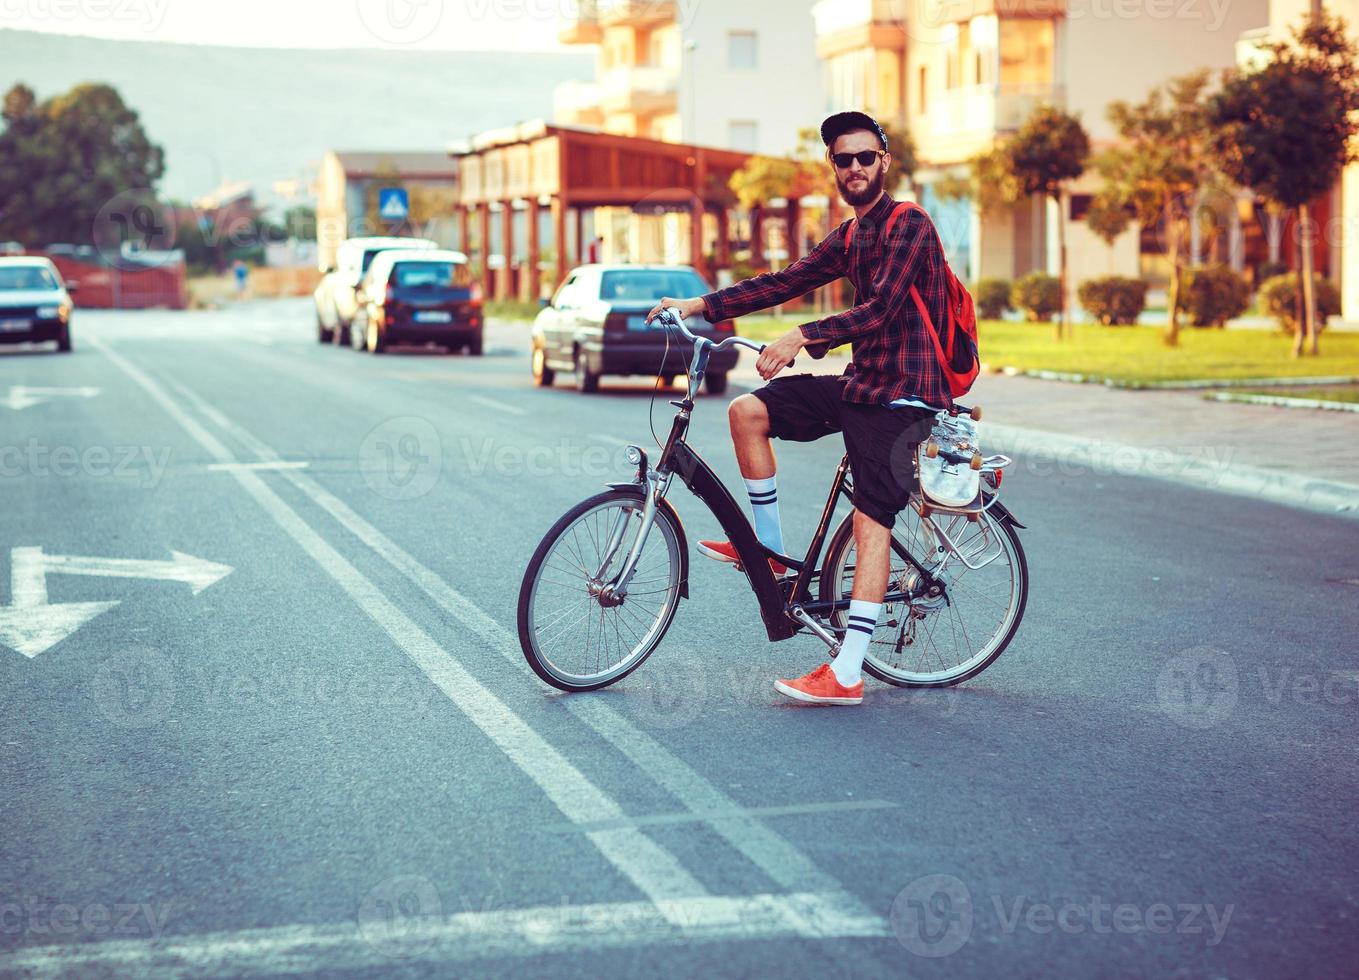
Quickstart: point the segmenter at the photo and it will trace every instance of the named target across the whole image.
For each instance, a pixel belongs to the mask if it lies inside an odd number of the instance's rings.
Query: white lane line
[[[265,470],[304,469],[309,467],[309,461],[289,461],[280,459],[271,461],[239,462],[226,463],[220,462],[207,465],[208,471],[218,471],[247,470],[258,471]]]
[[[524,416],[528,414],[526,409],[483,396],[475,394],[468,394],[464,396],[469,400],[501,412],[516,416]]]
[[[150,940],[118,940],[31,948],[0,955],[0,973],[50,978],[90,973],[159,978],[298,973],[399,970],[409,963],[534,956],[646,945],[788,938],[876,938],[890,935],[880,917],[865,918],[844,910],[835,894],[798,893],[694,898],[688,900],[556,906],[353,923],[285,926]]]
[[[438,605],[517,668],[523,676],[538,684],[523,659],[517,638],[422,563],[306,474],[286,470],[280,474],[427,594]],[[558,701],[670,792],[688,811],[739,811],[741,806],[598,697],[570,696]],[[712,828],[782,887],[800,891],[839,892],[847,906],[865,915],[869,914],[858,900],[843,892],[841,884],[815,866],[808,857],[753,817],[713,820]],[[276,452],[197,395],[176,385],[189,401],[208,418],[262,459],[278,458]]]
[[[228,471],[283,530],[317,562],[484,734],[524,772],[571,822],[624,817],[621,807],[589,780],[392,603],[379,588],[329,544],[253,471]],[[635,828],[588,832],[587,836],[605,858],[651,900],[707,896],[707,890],[670,854]],[[136,366],[96,340],[91,343],[141,387],[219,462],[235,462],[230,450],[190,417],[160,386]],[[281,473],[296,477],[298,471],[286,470]]]
[[[714,821],[801,815],[822,815],[850,811],[876,810],[900,808],[901,804],[889,801],[869,800],[785,805],[781,806],[751,807],[734,810],[693,811],[637,816],[625,818],[625,824],[632,826],[654,826],[690,823],[710,823]],[[617,825],[609,821],[596,821],[583,824],[565,824],[544,828],[552,832],[563,833],[578,833],[592,829],[601,829]]]

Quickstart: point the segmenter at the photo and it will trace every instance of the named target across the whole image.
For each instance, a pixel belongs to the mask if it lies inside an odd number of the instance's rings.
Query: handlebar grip
[[[795,366],[796,360],[795,358],[788,363],[787,368],[790,369]],[[768,345],[762,345],[759,349],[759,353],[763,353]]]

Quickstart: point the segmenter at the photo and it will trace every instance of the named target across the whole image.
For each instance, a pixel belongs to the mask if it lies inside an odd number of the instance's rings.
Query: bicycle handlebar
[[[720,342],[714,342],[707,338],[700,337],[692,332],[684,325],[682,317],[678,308],[670,307],[662,309],[657,315],[657,319],[663,319],[667,323],[678,328],[683,335],[692,342],[698,343],[713,351],[719,351],[735,346],[744,346],[758,353],[763,351],[765,346],[749,339],[737,336],[730,337]]]

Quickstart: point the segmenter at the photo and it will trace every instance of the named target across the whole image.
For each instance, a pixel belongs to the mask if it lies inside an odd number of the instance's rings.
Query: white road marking
[[[881,800],[868,800],[786,805],[782,806],[750,807],[732,810],[691,811],[638,816],[625,818],[628,825],[641,827],[693,823],[710,823],[714,821],[814,814],[818,815],[842,812],[899,808],[902,804]],[[577,833],[587,830],[616,826],[613,822],[595,821],[586,824],[553,826],[545,829],[553,832],[566,833]]]
[[[12,385],[6,398],[0,401],[0,405],[18,411],[46,402],[56,397],[75,397],[90,398],[99,394],[102,389],[87,386],[77,387],[41,387]]]
[[[387,598],[383,591],[331,546],[255,473],[240,469],[228,471],[257,503],[359,606],[403,650],[449,698],[520,770],[533,780],[553,804],[572,822],[623,817],[622,808],[591,782]],[[588,832],[600,854],[652,901],[708,896],[706,889],[670,854],[635,828]],[[151,377],[96,339],[93,344],[137,384],[219,462],[237,462],[228,448],[182,409]],[[282,471],[289,479],[307,479],[295,470]]]
[[[431,599],[536,684],[520,652],[517,636],[511,633],[399,545],[308,476],[291,470],[280,474],[426,593]],[[739,811],[741,806],[599,698],[567,697],[558,701],[676,797],[691,812]],[[756,816],[712,821],[713,829],[781,886],[797,890],[839,894],[844,907],[866,916],[871,914],[833,878],[818,869],[803,853],[763,825]],[[277,453],[208,402],[177,383],[174,388],[208,418],[262,459],[278,459]]]
[[[742,896],[711,896],[661,901],[553,906],[401,919],[377,926],[352,923],[286,926],[151,940],[117,940],[28,948],[0,955],[0,974],[53,977],[90,973],[159,978],[263,974],[366,972],[398,969],[411,962],[446,962],[592,951],[648,945],[787,938],[878,938],[890,935],[882,918],[861,916],[843,908],[837,895],[797,893]]]
[[[265,470],[304,469],[309,467],[309,461],[289,461],[280,459],[273,461],[242,462],[226,463],[221,462],[209,464],[206,468],[210,471],[218,471],[223,472],[235,470],[251,470],[256,471]]]
[[[527,410],[522,408],[479,395],[475,394],[467,394],[467,399],[478,403],[484,406],[509,414],[517,416],[524,416],[528,414]]]
[[[49,604],[46,578],[50,573],[106,577],[143,578],[188,583],[195,595],[232,572],[230,567],[172,550],[172,560],[139,560],[76,556],[45,555],[40,547],[17,547],[11,550],[11,606],[0,608],[0,643],[32,659],[63,640],[100,614],[118,605],[118,601]]]

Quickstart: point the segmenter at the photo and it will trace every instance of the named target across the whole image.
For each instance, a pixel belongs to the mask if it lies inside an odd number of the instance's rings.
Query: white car
[[[72,348],[70,330],[70,318],[73,305],[68,288],[50,259],[40,256],[0,257],[0,343],[56,341],[58,351],[69,352]]]
[[[314,294],[319,343],[346,344],[352,321],[363,304],[359,289],[363,276],[378,253],[391,249],[437,249],[439,244],[431,240],[405,237],[364,237],[345,240],[338,248],[335,265],[326,271]]]

